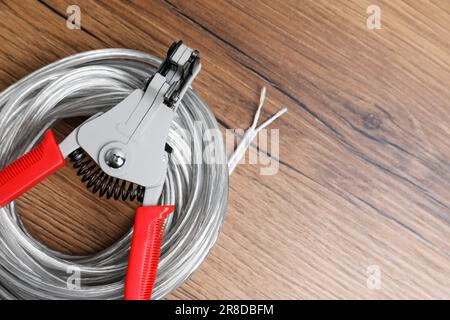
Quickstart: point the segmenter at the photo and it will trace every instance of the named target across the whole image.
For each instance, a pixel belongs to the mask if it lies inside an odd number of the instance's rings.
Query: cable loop
[[[45,130],[64,118],[79,116],[87,116],[106,111],[121,101],[136,88],[142,88],[149,74],[154,74],[161,60],[144,53],[125,49],[104,49],[77,54],[55,62],[31,74],[0,93],[0,168],[5,166],[33,146]],[[161,258],[153,298],[161,299],[184,282],[198,267],[207,255],[217,238],[225,216],[228,193],[228,170],[223,139],[215,140],[215,148],[206,148],[201,132],[195,129],[194,122],[200,122],[205,129],[218,129],[217,121],[207,106],[190,88],[183,99],[170,132],[168,143],[174,148],[169,161],[169,167],[160,204],[177,206],[174,214],[167,220]],[[22,223],[15,203],[0,209],[0,299],[123,299],[123,288],[131,237],[131,230],[115,243],[101,252],[86,256],[73,256],[54,251],[32,238]],[[78,168],[93,192],[112,197],[119,196],[140,197],[138,186],[121,184],[118,180],[111,180],[87,164],[85,159],[79,154],[75,156]],[[75,288],[68,284],[75,269],[81,277],[81,288]],[[186,160],[202,153],[205,161],[199,164]],[[218,157],[226,161],[212,161]]]

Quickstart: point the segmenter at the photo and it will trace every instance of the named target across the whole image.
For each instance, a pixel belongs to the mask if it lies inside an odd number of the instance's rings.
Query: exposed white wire
[[[228,161],[229,173],[231,174],[234,170],[237,165],[243,158],[247,150],[259,132],[265,128],[289,110],[285,107],[281,109],[267,120],[257,127],[260,116],[266,97],[266,87],[263,87],[261,91],[259,104],[253,120],[252,124],[241,139],[233,154],[231,154]]]

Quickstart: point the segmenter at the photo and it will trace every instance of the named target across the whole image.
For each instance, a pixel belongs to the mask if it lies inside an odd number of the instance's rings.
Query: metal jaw
[[[156,205],[160,196],[166,174],[168,162],[168,155],[165,148],[171,123],[176,114],[176,110],[186,91],[201,68],[198,52],[193,50],[179,42],[172,45],[158,71],[150,78],[144,91],[139,89],[134,91],[124,100],[116,106],[108,111],[94,116],[74,130],[60,145],[61,151],[65,158],[75,149],[81,146],[101,168],[107,174],[145,187],[144,205]]]

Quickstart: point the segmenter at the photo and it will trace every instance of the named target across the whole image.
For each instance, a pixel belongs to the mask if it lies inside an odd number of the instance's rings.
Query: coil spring
[[[74,169],[77,169],[77,175],[81,177],[81,181],[86,184],[87,189],[95,194],[98,193],[99,197],[106,196],[107,199],[113,198],[116,200],[122,199],[124,201],[129,200],[133,202],[136,198],[138,202],[143,202],[145,191],[145,187],[125,181],[121,179],[112,177],[106,174],[82,149],[78,148],[69,155],[69,158],[72,163]]]

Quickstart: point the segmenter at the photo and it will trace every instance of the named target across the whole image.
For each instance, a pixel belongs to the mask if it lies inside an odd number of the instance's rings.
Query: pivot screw
[[[120,149],[116,148],[112,148],[105,153],[105,161],[108,166],[115,169],[121,168],[125,163],[126,161],[125,153]]]

